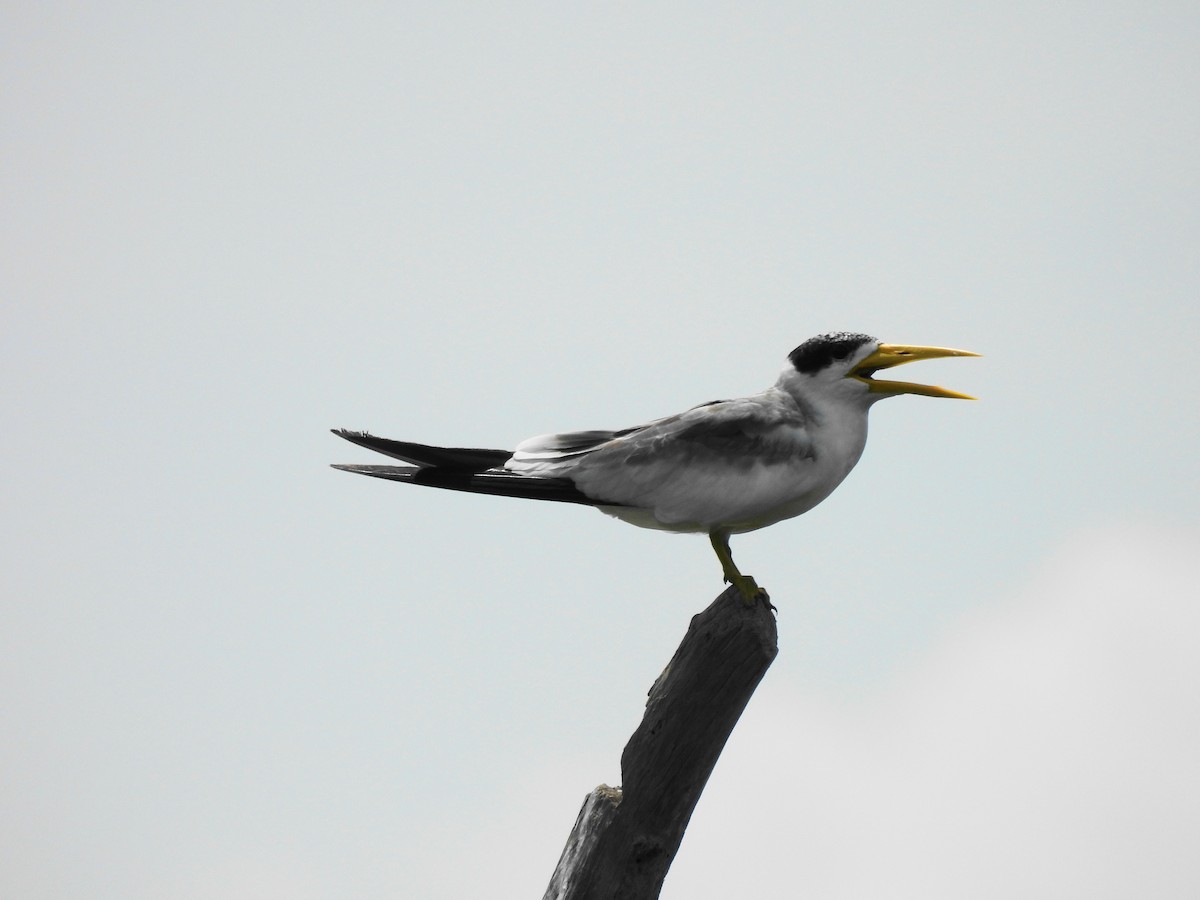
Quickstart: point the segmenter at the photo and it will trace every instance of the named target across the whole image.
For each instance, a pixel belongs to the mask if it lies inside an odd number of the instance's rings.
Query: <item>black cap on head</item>
[[[836,360],[846,359],[866,343],[878,343],[876,338],[862,333],[838,332],[824,334],[811,338],[800,345],[789,355],[789,359],[797,371],[807,374],[813,374],[829,366]]]

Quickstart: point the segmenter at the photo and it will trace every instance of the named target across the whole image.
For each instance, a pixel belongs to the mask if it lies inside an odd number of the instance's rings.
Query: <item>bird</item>
[[[977,353],[940,347],[891,344],[860,332],[829,332],[805,340],[788,355],[774,385],[756,395],[713,401],[640,425],[617,430],[590,430],[537,435],[518,444],[514,450],[444,447],[381,438],[360,430],[332,429],[341,438],[406,463],[402,466],[334,464],[336,469],[394,481],[467,492],[582,504],[639,527],[670,532],[707,534],[721,566],[724,581],[735,587],[745,603],[770,602],[767,591],[735,565],[729,543],[731,535],[754,531],[807,512],[829,496],[858,462],[866,444],[868,412],[877,401],[903,394],[969,400],[976,398],[941,387],[875,378],[876,373],[910,362],[947,357],[977,357]]]

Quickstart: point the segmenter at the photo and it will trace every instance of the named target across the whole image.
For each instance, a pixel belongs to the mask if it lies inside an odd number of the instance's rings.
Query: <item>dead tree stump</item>
[[[692,621],[672,660],[650,689],[645,716],[624,749],[621,760],[622,788],[598,787],[585,800],[543,900],[655,900],[702,791],[735,724],[778,650],[775,617],[766,603],[746,604],[731,586]]]

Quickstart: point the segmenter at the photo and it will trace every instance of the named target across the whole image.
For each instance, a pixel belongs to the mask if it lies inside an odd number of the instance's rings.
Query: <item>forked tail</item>
[[[506,471],[502,466],[513,455],[509,451],[472,448],[445,448],[381,438],[362,432],[333,428],[334,434],[361,446],[411,464],[406,466],[333,464],[333,468],[383,479],[467,492],[594,505],[618,505],[595,500],[580,492],[569,478],[552,478],[518,474]]]

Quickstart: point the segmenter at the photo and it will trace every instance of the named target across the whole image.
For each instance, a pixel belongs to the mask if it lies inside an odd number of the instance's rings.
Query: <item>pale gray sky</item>
[[[1200,12],[1190,3],[604,5],[109,4],[94,8],[50,2],[5,7],[0,157],[4,503],[0,669],[0,895],[26,898],[539,897],[586,791],[619,778],[619,757],[648,689],[694,614],[722,588],[707,541],[636,530],[584,509],[408,489],[328,470],[329,461],[374,461],[326,431],[339,425],[417,441],[503,447],[545,430],[621,426],[768,385],[795,344],[831,328],[979,351],[985,358],[922,363],[921,378],[981,396],[975,404],[907,397],[876,406],[866,456],[839,492],[810,515],[734,541],[735,554],[780,606],[781,654],[742,721],[695,816],[663,897],[1056,897],[1195,896],[1200,818],[1196,560],[1200,554],[1193,357],[1200,331]]]

